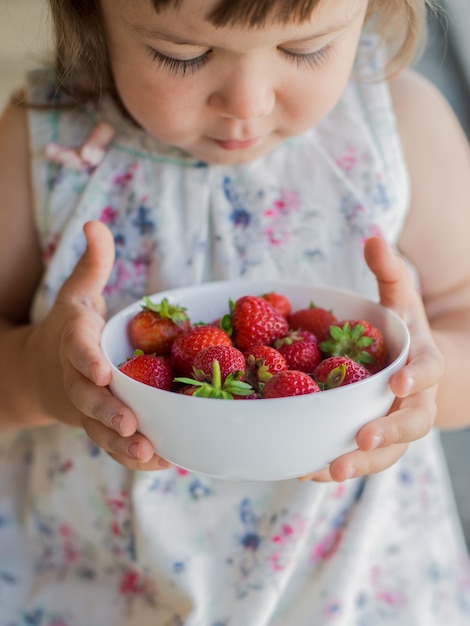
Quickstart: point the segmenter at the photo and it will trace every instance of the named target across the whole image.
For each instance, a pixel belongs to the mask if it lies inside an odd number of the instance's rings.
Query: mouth
[[[234,140],[230,139],[226,140],[218,139],[211,139],[214,143],[224,150],[228,151],[232,151],[248,149],[256,145],[261,141],[260,137],[253,138],[244,140]]]

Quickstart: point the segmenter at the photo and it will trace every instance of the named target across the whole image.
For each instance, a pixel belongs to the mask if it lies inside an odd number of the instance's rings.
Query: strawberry
[[[229,374],[236,372],[240,372],[239,380],[244,380],[246,366],[244,356],[239,350],[232,346],[222,346],[218,345],[209,347],[199,351],[195,357],[193,365],[193,373],[198,380],[211,380],[213,373],[213,369],[212,365],[214,360],[218,361],[220,369],[220,375],[223,382]]]
[[[262,297],[248,295],[240,298],[234,303],[230,302],[231,315],[226,315],[222,320],[222,326],[232,334],[233,344],[243,352],[260,345],[269,345],[278,338],[283,336],[287,333],[288,327],[287,320]]]
[[[370,376],[370,372],[364,367],[355,361],[345,356],[338,356],[324,359],[318,364],[313,373],[315,379],[319,384],[322,389],[329,389],[354,383]]]
[[[169,362],[166,358],[159,356],[145,354],[137,350],[133,357],[121,364],[118,369],[128,376],[144,384],[164,390],[171,391],[173,387],[173,379],[174,375],[173,370]]]
[[[232,341],[226,332],[220,328],[215,327],[211,325],[197,325],[175,339],[172,346],[170,359],[176,374],[180,376],[191,376],[194,360],[197,353],[201,350],[208,347],[221,345],[232,346]]]
[[[195,356],[193,368],[194,378],[178,377],[174,381],[185,384],[196,388],[191,395],[203,397],[225,399],[232,399],[236,396],[252,395],[253,391],[252,387],[243,381],[245,370],[245,360],[243,354],[232,346],[212,346],[202,350]]]
[[[166,298],[158,304],[153,302],[148,298],[144,298],[145,304],[140,312],[135,315],[128,323],[128,334],[132,345],[135,349],[139,349],[148,354],[166,355],[170,353],[172,344],[175,338],[190,327],[190,323],[184,308],[170,304]]]
[[[291,370],[298,370],[308,373],[312,373],[317,364],[321,361],[322,355],[318,345],[316,337],[311,333],[307,331],[289,331],[287,335],[275,341],[273,345],[283,356],[287,364],[287,368]]]
[[[387,357],[387,348],[381,331],[370,323],[363,320],[347,320],[345,321],[338,321],[330,327],[330,337],[324,341],[320,343],[320,348],[323,353],[330,356],[346,356],[363,365],[372,373],[379,371],[386,365]]]
[[[264,383],[262,398],[276,398],[301,395],[320,392],[321,388],[307,373],[294,370],[287,370],[277,373]]]
[[[316,337],[318,342],[324,341],[329,335],[329,331],[330,327],[337,319],[331,310],[315,306],[313,302],[308,307],[300,309],[291,314],[288,318],[289,325],[291,329],[295,330],[299,329],[309,331]]]
[[[276,373],[287,369],[287,365],[285,359],[279,351],[272,347],[268,346],[256,346],[244,353],[246,365],[246,369],[245,378],[255,389],[259,389],[260,383],[264,383],[269,378]]]
[[[283,317],[288,318],[291,312],[291,304],[288,298],[284,295],[277,292],[269,292],[261,295],[262,298],[266,300],[272,307],[280,313]]]

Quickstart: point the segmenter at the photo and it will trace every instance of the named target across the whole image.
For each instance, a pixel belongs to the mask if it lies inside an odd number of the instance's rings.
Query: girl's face
[[[186,151],[198,159],[212,164],[237,164],[251,161],[267,153],[288,138],[299,134],[315,125],[335,106],[343,91],[351,71],[369,0],[322,0],[307,23],[282,25],[271,21],[263,28],[232,26],[216,28],[204,18],[216,0],[182,0],[179,10],[172,7],[156,14],[150,0],[100,0],[114,78],[122,102],[132,117],[155,138]]]

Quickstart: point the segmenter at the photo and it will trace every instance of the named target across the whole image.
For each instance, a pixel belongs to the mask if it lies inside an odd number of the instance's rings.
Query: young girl
[[[422,0],[49,0],[57,36],[56,70],[32,73],[21,104],[7,108],[0,125],[0,256],[1,349],[0,626],[324,626],[462,626],[470,621],[470,570],[434,425],[449,428],[470,424],[466,401],[470,324],[470,161],[467,143],[447,105],[428,83],[403,69],[415,48],[427,6]],[[390,414],[367,424],[357,435],[357,448],[310,477],[273,483],[226,483],[169,466],[137,431],[136,417],[107,390],[111,374],[98,347],[104,318],[139,297],[167,287],[231,278],[282,277],[353,289],[397,310],[413,334],[409,364],[390,381],[397,399]]]

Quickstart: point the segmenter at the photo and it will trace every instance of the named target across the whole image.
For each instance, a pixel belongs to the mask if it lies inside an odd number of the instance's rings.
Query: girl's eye
[[[294,61],[299,66],[308,65],[306,66],[315,67],[322,64],[328,60],[333,44],[329,43],[315,52],[309,53],[301,53],[290,50],[282,49],[282,52],[286,55],[288,59]]]
[[[207,61],[211,52],[210,50],[195,58],[186,60],[177,59],[165,55],[152,48],[149,48],[149,53],[153,61],[170,74],[175,76],[178,75],[184,76],[189,72],[194,73],[204,66]]]

